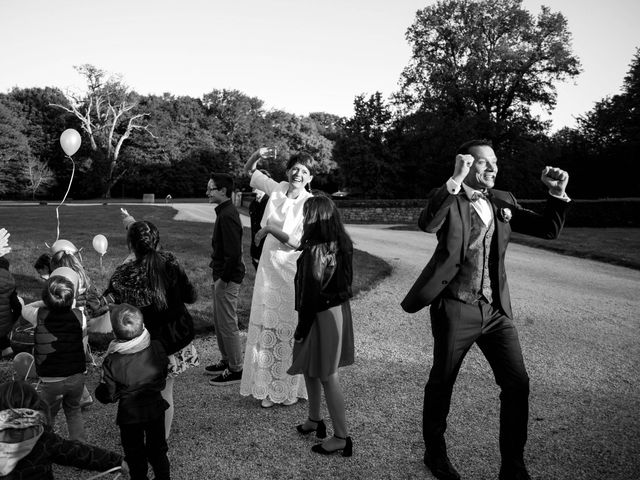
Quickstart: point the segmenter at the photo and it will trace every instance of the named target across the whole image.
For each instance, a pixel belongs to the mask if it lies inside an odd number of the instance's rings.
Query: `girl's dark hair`
[[[159,231],[152,222],[144,221],[137,221],[131,224],[127,232],[127,239],[130,250],[134,252],[137,261],[142,264],[146,272],[147,279],[154,303],[158,308],[165,308],[167,304],[166,298],[168,281],[164,260],[157,251],[160,239]]]
[[[306,244],[323,243],[335,243],[339,251],[352,251],[353,247],[352,241],[345,229],[341,219],[339,211],[332,200],[327,195],[319,194],[306,200],[303,209],[303,232],[301,242],[301,250]]]
[[[67,311],[72,307],[75,296],[74,285],[72,281],[62,276],[56,275],[49,278],[42,292],[42,300],[49,309],[53,311]]]
[[[42,411],[47,419],[47,423],[49,423],[49,408],[47,404],[38,394],[34,387],[27,382],[20,380],[14,380],[0,384],[0,410],[23,408]]]
[[[286,165],[286,170],[290,169],[296,164],[304,165],[309,171],[311,175],[315,175],[316,170],[318,165],[315,159],[308,153],[304,152],[300,152],[291,156],[288,161]]]

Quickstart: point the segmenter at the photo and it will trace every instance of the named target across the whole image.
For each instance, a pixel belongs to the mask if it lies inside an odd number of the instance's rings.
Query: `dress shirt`
[[[492,219],[492,208],[489,202],[485,197],[486,193],[471,188],[464,184],[460,185],[451,178],[447,182],[447,188],[450,194],[458,194],[462,185],[467,196],[470,200],[472,206],[481,219],[485,226],[489,226]],[[481,196],[475,200],[471,200],[476,196],[473,194],[480,194]]]

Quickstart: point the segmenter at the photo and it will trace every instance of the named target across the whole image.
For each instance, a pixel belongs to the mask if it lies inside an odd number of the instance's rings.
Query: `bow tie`
[[[479,199],[483,199],[488,200],[488,195],[484,193],[477,191],[476,191],[472,193],[470,200],[473,202],[475,202],[479,200]]]

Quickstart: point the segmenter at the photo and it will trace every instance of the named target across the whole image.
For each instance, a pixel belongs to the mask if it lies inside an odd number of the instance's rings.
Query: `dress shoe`
[[[459,480],[460,476],[459,474],[450,462],[445,452],[435,452],[432,454],[425,450],[424,459],[425,464],[436,478],[440,480]]]
[[[311,448],[312,452],[327,455],[333,454],[338,452],[342,452],[342,457],[351,457],[353,448],[352,440],[350,436],[344,437],[340,437],[334,434],[334,437],[345,441],[345,445],[343,448],[339,448],[332,450],[326,450],[323,446],[323,444],[319,444],[315,445]]]
[[[528,473],[525,467],[518,467],[509,468],[501,467],[499,475],[499,480],[532,480]]]
[[[309,418],[309,421],[315,424],[317,427],[310,429],[305,429],[303,424],[297,425],[296,428],[298,432],[304,435],[314,432],[316,432],[316,438],[321,439],[326,438],[327,435],[326,430],[326,425],[322,419],[318,421],[313,420]]]
[[[270,408],[274,406],[274,402],[269,399],[270,398],[266,398],[261,401],[261,407],[264,408]]]

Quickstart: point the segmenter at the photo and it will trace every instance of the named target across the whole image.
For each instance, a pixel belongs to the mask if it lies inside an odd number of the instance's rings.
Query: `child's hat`
[[[68,254],[74,254],[78,252],[78,250],[72,242],[62,239],[60,239],[53,243],[54,244],[50,247],[51,251],[51,254],[54,255],[59,251],[63,251]]]
[[[65,278],[70,281],[74,286],[74,291],[77,295],[80,282],[78,274],[72,269],[68,267],[59,267],[52,271],[49,278],[56,276],[61,276]]]

